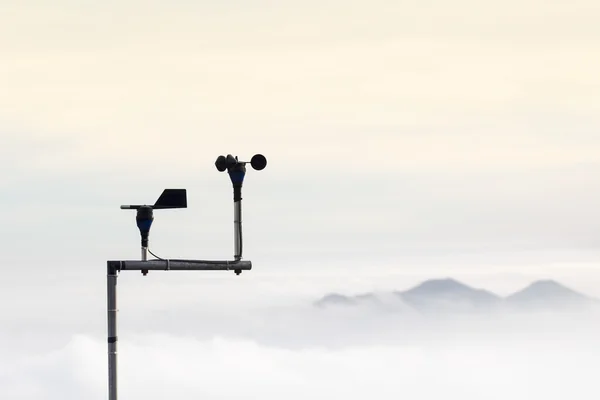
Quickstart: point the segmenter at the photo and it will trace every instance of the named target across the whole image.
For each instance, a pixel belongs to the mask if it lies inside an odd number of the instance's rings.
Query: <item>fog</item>
[[[383,305],[317,308],[306,297],[289,295],[282,302],[228,301],[200,304],[176,305],[172,298],[159,307],[160,299],[128,298],[124,289],[119,315],[119,392],[122,399],[307,399],[396,399],[400,398],[421,399],[597,399],[600,392],[595,379],[600,368],[600,315],[594,310],[559,312],[506,312],[494,314],[444,313],[425,315],[404,309],[383,295]],[[0,399],[105,399],[107,394],[105,314],[83,312],[83,303],[72,307],[83,321],[80,325],[41,322],[34,330],[24,321],[13,321],[0,337]]]
[[[210,340],[164,335],[144,335],[131,337],[121,345],[120,388],[122,398],[162,399],[167,398],[190,399],[287,398],[291,399],[370,398],[391,399],[406,395],[413,399],[506,399],[597,399],[598,389],[596,383],[598,349],[581,344],[565,346],[568,342],[536,343],[448,343],[436,346],[416,345],[357,346],[334,350],[325,348],[290,350],[258,345],[254,342],[216,337]],[[105,399],[105,347],[103,342],[84,336],[73,336],[68,345],[57,351],[33,357],[20,357],[16,360],[2,359],[3,398],[20,399]]]
[[[432,308],[425,315],[388,295],[428,279],[449,276],[506,297],[535,280],[551,279],[600,299],[600,228],[600,118],[600,30],[598,1],[545,2],[540,0],[417,2],[381,0],[259,1],[5,1],[0,5],[0,169],[0,236],[3,271],[0,288],[0,400],[107,399],[107,374],[105,261],[136,259],[141,255],[134,213],[117,210],[120,204],[147,204],[165,188],[187,188],[190,210],[156,212],[149,248],[163,258],[227,259],[232,251],[231,179],[213,169],[216,156],[230,153],[244,160],[260,152],[270,163],[261,173],[250,172],[244,184],[244,254],[254,267],[245,274],[121,274],[118,291],[120,399],[418,399],[503,400],[600,399],[600,388],[592,383],[600,371],[600,316],[591,310],[464,313]],[[352,296],[373,292],[384,293],[381,304],[318,308],[313,303],[331,292]]]

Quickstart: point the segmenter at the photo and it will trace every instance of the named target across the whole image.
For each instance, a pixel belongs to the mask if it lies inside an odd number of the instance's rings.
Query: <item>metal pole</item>
[[[156,271],[167,271],[171,270],[176,271],[223,271],[252,270],[252,262],[248,260],[244,261],[218,261],[196,260],[170,259],[163,260],[151,260],[147,261],[133,260],[121,260],[107,261],[118,271],[139,270]]]
[[[117,310],[116,290],[118,271],[115,265],[109,262],[107,268],[107,290],[108,334],[108,382],[109,400],[117,400]]]
[[[147,261],[148,249],[147,247],[141,247],[141,261]]]
[[[241,212],[241,199],[234,202],[234,256],[235,260],[240,260],[242,257],[242,225],[241,217],[242,219]]]

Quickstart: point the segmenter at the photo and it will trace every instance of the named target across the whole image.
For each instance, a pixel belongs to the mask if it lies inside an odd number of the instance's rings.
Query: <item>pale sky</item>
[[[246,178],[244,202],[245,257],[253,261],[256,273],[290,274],[364,269],[378,276],[412,274],[453,276],[469,266],[474,274],[526,274],[518,283],[552,275],[588,291],[600,284],[600,272],[593,267],[600,255],[600,185],[600,77],[600,7],[595,0],[556,2],[526,0],[497,2],[314,1],[292,2],[120,1],[92,2],[59,0],[4,2],[0,9],[0,164],[4,170],[1,207],[3,255],[15,277],[50,274],[68,280],[73,273],[103,273],[106,259],[138,258],[139,241],[133,213],[119,210],[119,204],[153,202],[164,187],[187,187],[189,210],[157,212],[150,247],[165,257],[226,258],[232,255],[231,191],[228,178],[212,167],[217,155],[230,153],[248,159],[257,151],[266,154],[270,165],[262,172],[251,171]]]
[[[248,171],[244,188],[244,254],[254,268],[238,277],[231,273],[121,273],[118,288],[121,393],[146,398],[300,397],[357,398],[383,391],[379,398],[485,398],[490,390],[516,400],[534,393],[548,399],[586,397],[596,389],[597,318],[578,326],[574,319],[555,326],[534,318],[523,325],[542,329],[530,341],[501,344],[496,338],[478,347],[471,339],[462,345],[435,320],[429,333],[449,337],[446,344],[388,344],[374,340],[371,347],[346,349],[278,350],[243,335],[256,329],[285,342],[285,330],[332,330],[330,340],[340,342],[379,330],[364,319],[316,313],[309,304],[328,293],[354,294],[407,289],[426,279],[450,277],[505,296],[539,279],[553,279],[600,299],[600,4],[597,0],[411,1],[398,0],[212,1],[104,0],[3,0],[0,5],[0,237],[3,271],[0,287],[0,397],[10,399],[106,399],[106,260],[139,258],[140,241],[133,211],[119,210],[120,204],[153,203],[164,188],[187,188],[189,209],[156,211],[150,238],[150,249],[165,258],[231,259],[233,255],[232,191],[229,178],[214,168],[216,156],[229,153],[246,159],[263,152],[270,163],[264,171]],[[415,328],[387,313],[393,324],[380,329],[401,340]],[[552,342],[548,333],[566,333],[564,342]],[[484,323],[482,332],[503,333]]]

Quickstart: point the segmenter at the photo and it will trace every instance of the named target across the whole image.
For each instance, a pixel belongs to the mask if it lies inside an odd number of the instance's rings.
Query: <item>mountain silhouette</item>
[[[435,311],[447,309],[472,309],[487,308],[496,306],[503,300],[498,296],[488,291],[480,289],[475,289],[455,280],[450,278],[442,279],[428,280],[413,288],[406,291],[396,293],[404,302],[422,311]]]
[[[369,302],[376,302],[378,301],[377,297],[373,294],[369,293],[352,296],[347,296],[335,293],[333,293],[325,296],[314,304],[319,307],[324,307],[332,305],[341,306],[352,306],[362,304]]]
[[[487,312],[501,310],[543,310],[556,311],[565,309],[579,308],[583,309],[594,304],[600,305],[598,301],[575,291],[555,281],[549,280],[542,280],[534,282],[525,288],[511,295],[504,298],[486,290],[471,287],[451,278],[427,280],[409,290],[393,292],[393,296],[400,305],[399,310],[409,308],[422,313],[457,312]],[[354,306],[367,304],[374,305],[380,303],[378,295],[368,293],[355,296],[349,296],[333,293],[325,296],[313,304],[319,307]]]
[[[590,305],[597,302],[595,300],[571,289],[553,280],[540,280],[533,283],[521,290],[509,296],[505,299],[508,304],[513,307],[524,308],[545,308],[549,307],[556,308],[569,308]]]

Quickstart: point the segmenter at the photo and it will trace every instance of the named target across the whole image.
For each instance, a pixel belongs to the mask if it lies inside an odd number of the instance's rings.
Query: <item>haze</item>
[[[402,1],[171,1],[7,1],[0,5],[0,189],[0,236],[4,268],[0,286],[0,397],[8,399],[100,399],[106,396],[105,301],[105,261],[139,258],[139,237],[132,212],[119,210],[121,203],[152,203],[164,188],[188,188],[188,210],[157,211],[150,239],[151,250],[163,257],[225,259],[233,253],[230,180],[212,166],[217,155],[230,153],[245,159],[262,152],[270,161],[264,172],[249,171],[244,186],[244,255],[255,267],[243,275],[202,273],[124,273],[119,277],[119,331],[123,398],[391,398],[530,399],[599,398],[590,376],[598,368],[597,317],[560,316],[549,326],[541,319],[481,322],[453,320],[440,328],[392,317],[316,314],[309,304],[330,292],[350,294],[399,290],[432,278],[450,277],[506,295],[538,279],[554,279],[589,296],[600,297],[598,206],[600,202],[600,77],[600,5],[590,0],[552,3],[530,0],[479,3],[465,0],[419,4]],[[436,343],[426,333],[451,331],[461,325],[460,340],[445,335]],[[497,339],[496,330],[515,332],[513,343]],[[549,342],[537,341],[547,331],[557,332]],[[424,340],[403,342],[403,333]],[[549,327],[532,332],[527,326]]]

